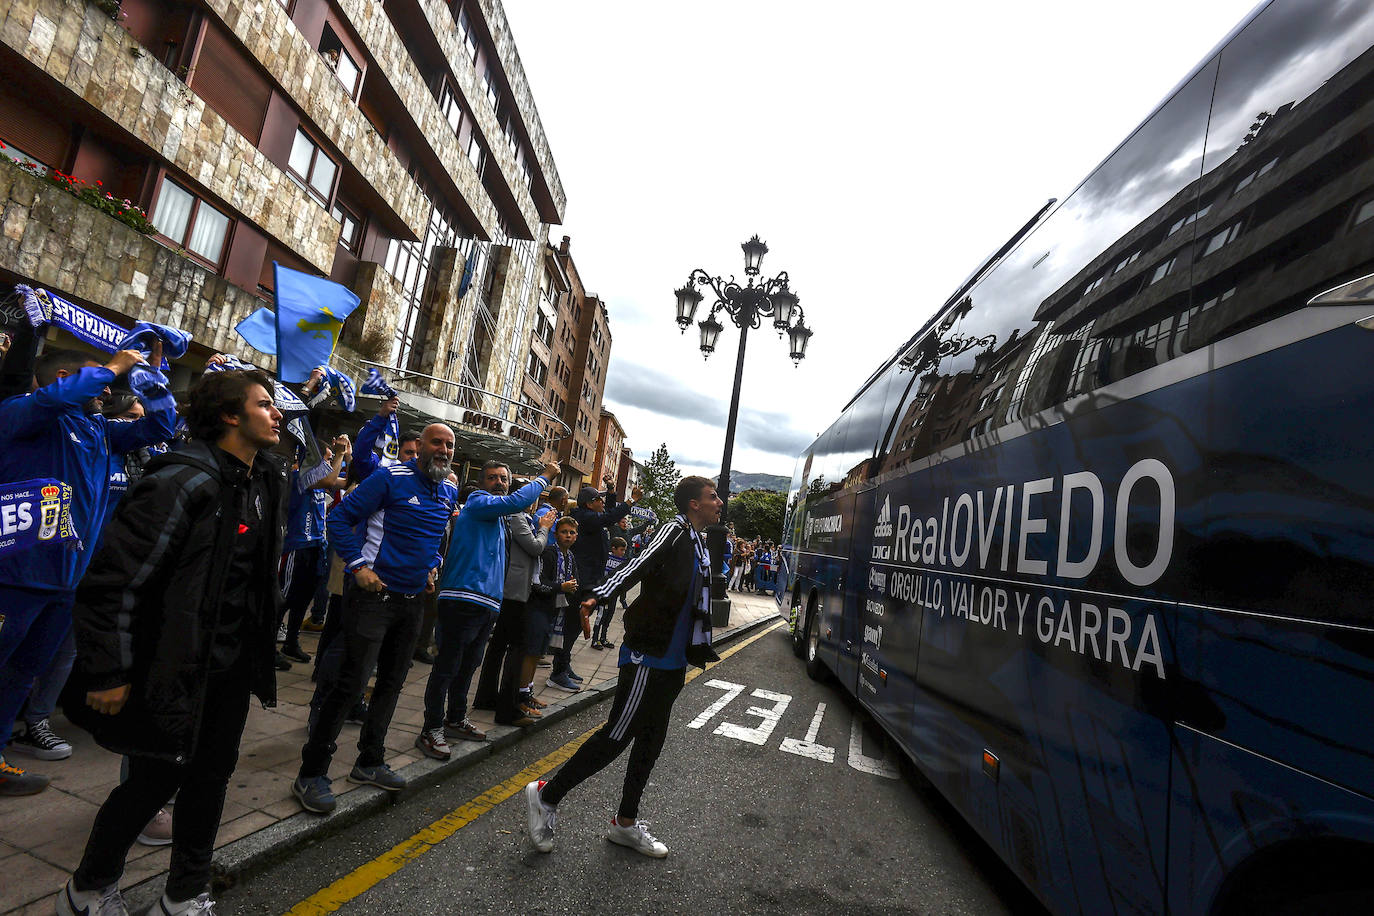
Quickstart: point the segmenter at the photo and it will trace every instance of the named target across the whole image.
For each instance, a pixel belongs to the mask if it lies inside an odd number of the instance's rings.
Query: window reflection
[[[1201,68],[1054,212],[972,288],[933,331],[872,380],[849,410],[857,416],[880,402],[884,423],[871,455],[858,436],[817,442],[816,456],[843,454],[850,482],[876,477],[956,445],[974,451],[995,438],[998,428],[1154,367],[1304,305],[1313,294],[1374,270],[1374,105],[1374,6],[1329,1],[1269,7]],[[951,346],[955,340],[981,340],[977,347]],[[815,488],[820,475],[812,474],[802,489]],[[829,466],[824,489],[835,481]]]

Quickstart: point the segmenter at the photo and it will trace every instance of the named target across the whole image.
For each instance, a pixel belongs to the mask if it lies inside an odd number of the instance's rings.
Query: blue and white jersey
[[[328,519],[329,540],[351,572],[364,565],[369,566],[389,589],[409,594],[418,593],[426,587],[429,572],[441,563],[440,543],[457,501],[458,491],[448,480],[436,483],[417,469],[416,460],[378,470],[369,476],[330,513]]]
[[[326,518],[328,495],[326,490],[312,487],[304,491],[300,490],[300,470],[293,470],[288,507],[287,526],[283,546],[284,553],[322,543],[326,540]]]
[[[0,483],[43,477],[58,479],[72,487],[71,517],[77,536],[83,541],[80,550],[54,540],[0,561],[0,586],[17,586],[46,591],[74,590],[94,553],[110,505],[112,479],[122,464],[122,454],[171,438],[176,424],[175,400],[168,394],[145,400],[145,416],[138,420],[108,420],[99,414],[86,414],[86,405],[117,378],[112,371],[103,367],[86,367],[33,392],[2,401],[0,411]]]

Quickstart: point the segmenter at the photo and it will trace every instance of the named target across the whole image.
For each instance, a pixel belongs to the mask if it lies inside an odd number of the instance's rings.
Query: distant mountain
[[[790,478],[776,475],[743,473],[732,470],[730,475],[731,483],[731,492],[736,493],[751,489],[759,489],[785,493],[789,490]]]

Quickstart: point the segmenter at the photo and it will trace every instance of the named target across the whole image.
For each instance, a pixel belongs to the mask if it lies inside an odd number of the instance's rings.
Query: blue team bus
[[[795,643],[813,676],[834,676],[1054,913],[1251,913],[1374,912],[1374,5],[1364,0],[1278,0],[1254,10],[1067,199],[1050,204],[979,268],[870,378],[799,460],[791,486],[779,602],[796,611]]]

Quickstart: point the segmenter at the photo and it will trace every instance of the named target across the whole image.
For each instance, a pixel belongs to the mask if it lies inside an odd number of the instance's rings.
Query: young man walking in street
[[[398,792],[406,782],[384,762],[384,741],[417,641],[426,589],[433,589],[440,560],[439,545],[457,501],[457,490],[448,480],[455,438],[447,425],[431,424],[422,431],[419,454],[413,461],[376,470],[339,504],[328,518],[329,538],[355,580],[344,601],[342,628],[335,640],[342,640],[343,657],[337,677],[321,681],[316,691],[325,691],[301,754],[302,764],[291,791],[306,810],[323,815],[332,812],[336,804],[327,774],[342,726],[374,665],[378,676],[358,742],[359,754],[348,781]]]
[[[469,495],[454,523],[439,589],[438,622],[439,650],[426,685],[424,724],[416,745],[426,754],[437,759],[448,759],[446,736],[482,742],[487,736],[467,719],[466,696],[473,675],[480,663],[500,609],[504,592],[508,547],[504,517],[524,512],[556,478],[560,470],[558,463],[547,463],[542,475],[513,493],[508,493],[510,469],[500,461],[487,461],[482,468],[481,487]],[[449,700],[451,684],[455,706],[448,710],[449,721],[445,723],[445,707]]]
[[[273,382],[259,370],[207,373],[192,390],[187,419],[193,442],[153,460],[105,530],[103,546],[80,584],[76,620],[79,672],[86,688],[87,725],[103,747],[128,756],[128,778],[113,790],[97,813],[80,865],[55,902],[61,916],[120,916],[127,913],[117,888],[129,850],[150,819],[176,794],[170,867],[165,893],[151,911],[156,916],[211,912],[209,889],[212,850],[253,694],[266,706],[275,706],[274,639],[278,602],[275,574],[283,537],[286,469],[264,452],[278,443],[281,415],[273,404]]]
[[[644,823],[637,820],[640,799],[665,740],[672,706],[684,684],[687,664],[702,666],[718,658],[710,647],[709,586],[710,568],[703,528],[719,520],[722,503],[711,480],[689,475],[678,484],[673,498],[680,514],[664,525],[646,550],[595,589],[580,607],[584,631],[589,629],[589,614],[599,603],[608,603],[638,582],[644,586],[626,613],[617,689],[607,721],[550,780],[530,782],[525,789],[529,836],[538,852],[551,852],[557,806],[569,791],[613,761],[632,742],[618,813],[610,822],[607,839],[653,857],[667,856],[667,846],[653,837]]]

